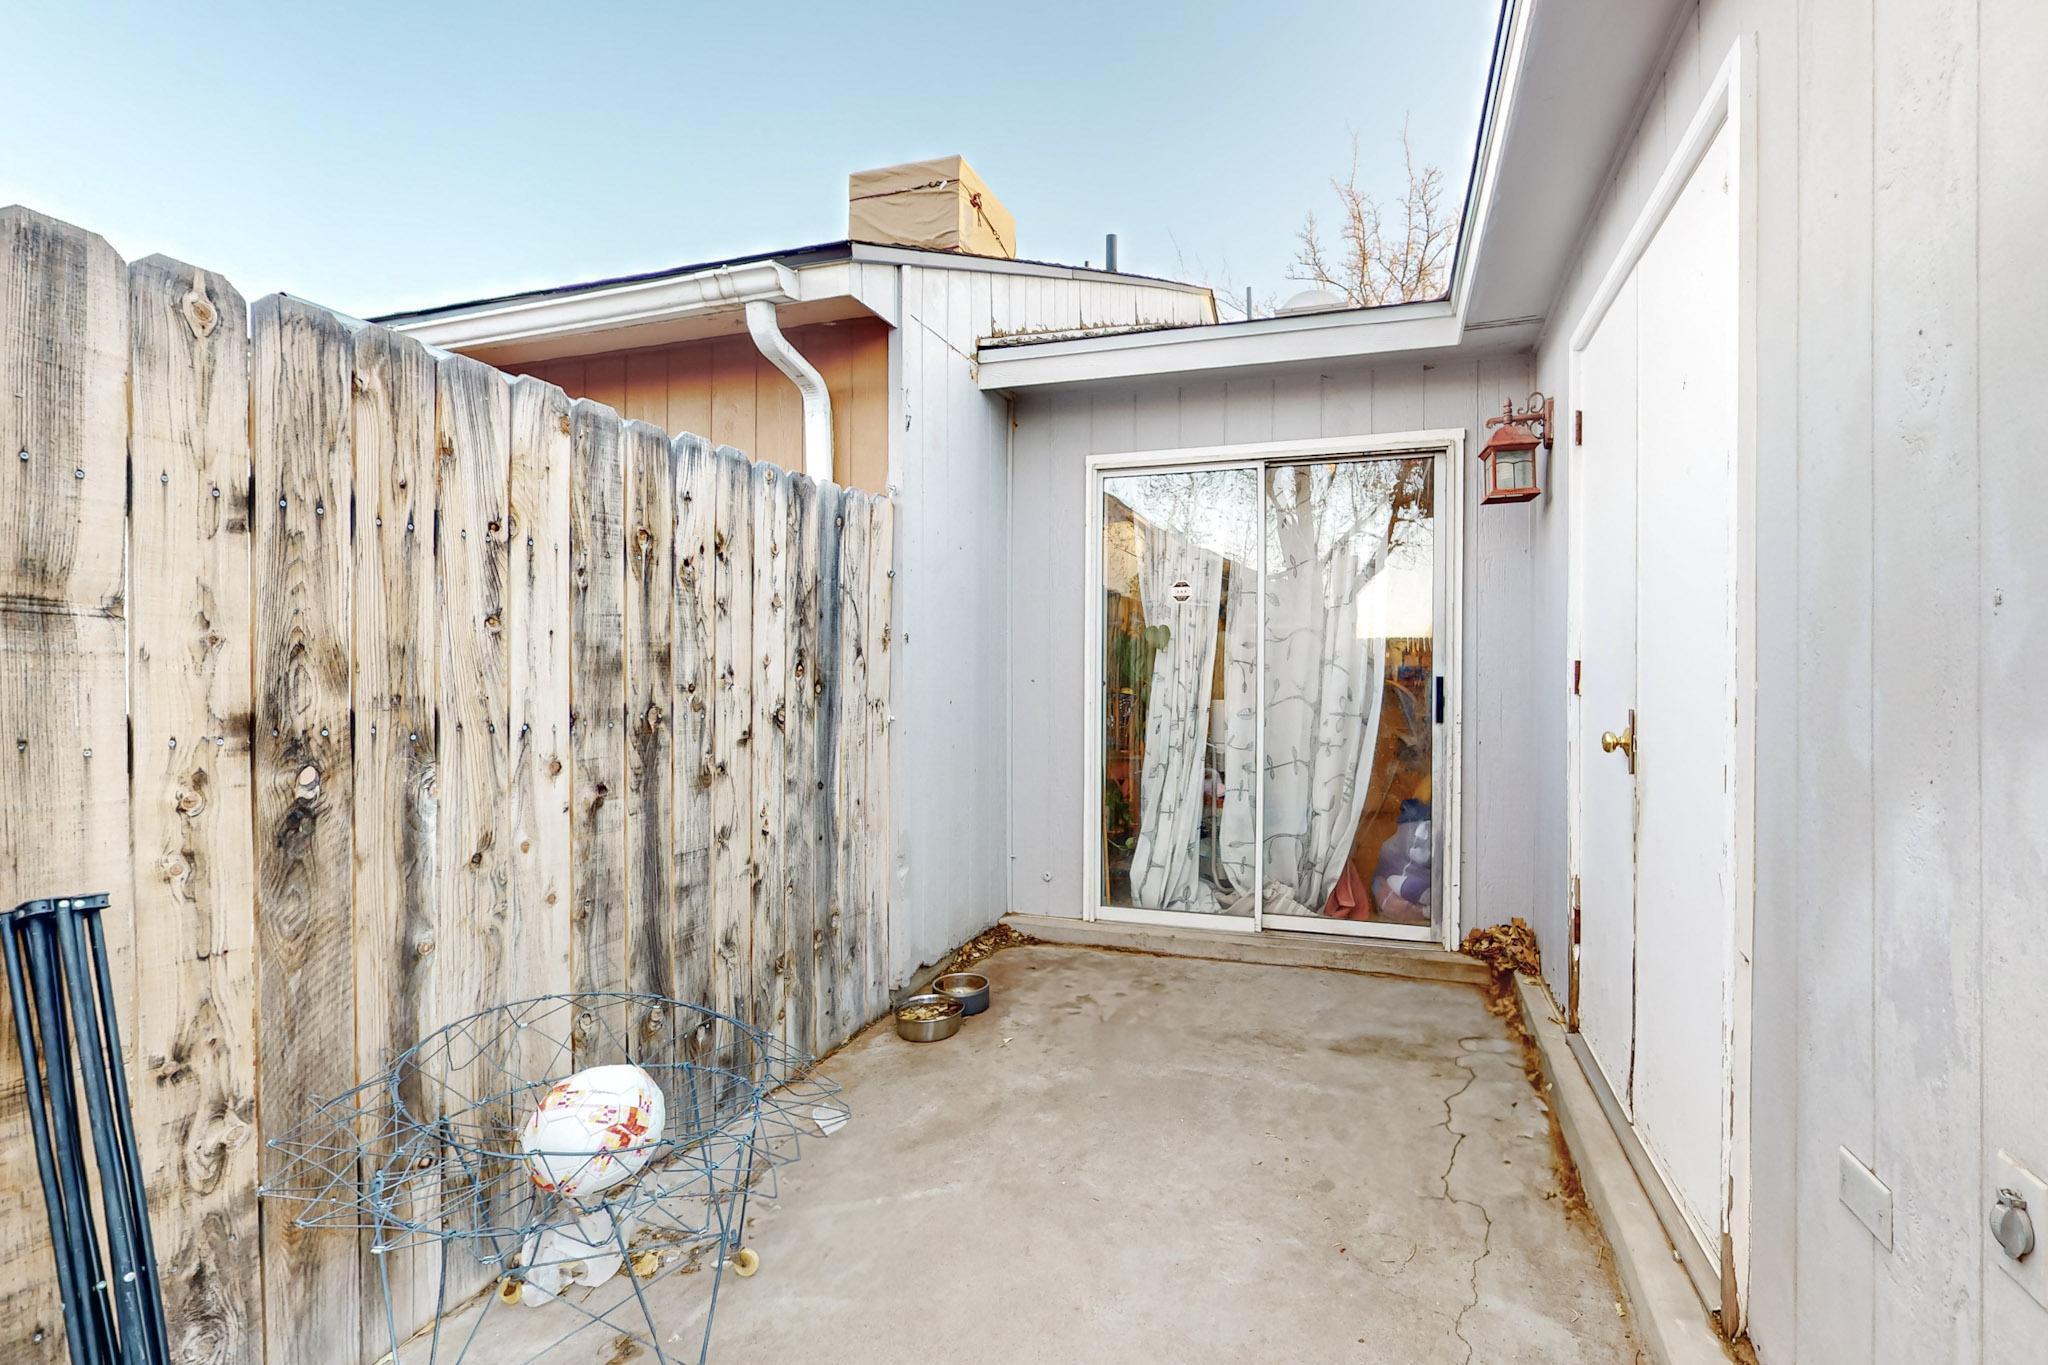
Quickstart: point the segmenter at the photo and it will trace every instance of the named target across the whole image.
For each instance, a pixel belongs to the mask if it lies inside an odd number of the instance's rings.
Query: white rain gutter
[[[834,478],[833,421],[828,387],[819,372],[799,353],[780,330],[777,315],[778,301],[768,298],[752,298],[745,301],[745,315],[750,335],[761,353],[796,385],[802,401],[804,472],[814,480],[822,482]]]
[[[697,316],[743,306],[750,335],[763,356],[795,384],[802,399],[804,471],[814,479],[829,480],[833,473],[832,420],[829,393],[820,373],[799,354],[779,329],[778,306],[801,299],[796,272],[776,261],[761,261],[592,290],[522,299],[396,323],[395,329],[447,350],[462,351],[541,339],[612,331],[625,327]]]

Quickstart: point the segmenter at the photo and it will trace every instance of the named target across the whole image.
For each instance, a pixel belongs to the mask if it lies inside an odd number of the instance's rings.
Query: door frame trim
[[[1725,947],[1724,1023],[1728,1033],[1722,1080],[1730,1098],[1722,1141],[1725,1170],[1721,1240],[1731,1263],[1719,1266],[1721,1327],[1732,1337],[1743,1329],[1748,1292],[1751,1181],[1749,1136],[1753,1050],[1752,963],[1755,909],[1757,637],[1756,444],[1758,221],[1756,56],[1754,34],[1744,33],[1731,45],[1650,194],[1569,336],[1567,385],[1573,399],[1580,393],[1582,353],[1716,138],[1728,128],[1735,171],[1737,259],[1736,388],[1731,618],[1735,644],[1733,729],[1729,840],[1733,905],[1730,942]],[[1582,658],[1583,484],[1572,481],[1567,594],[1567,657]],[[1568,877],[1580,875],[1581,747],[1579,741],[1579,697],[1566,690]]]
[[[1437,944],[1450,949],[1462,932],[1463,767],[1462,706],[1464,669],[1463,612],[1466,430],[1453,428],[1265,442],[1098,453],[1086,459],[1086,567],[1083,603],[1086,664],[1077,683],[1083,689],[1081,840],[1083,853],[1080,918],[1157,923],[1168,913],[1102,906],[1099,832],[1102,778],[1102,717],[1100,674],[1103,644],[1100,612],[1102,515],[1100,487],[1104,473],[1238,465],[1262,466],[1269,462],[1321,457],[1433,454],[1440,462],[1437,544],[1443,557],[1439,627],[1451,664],[1443,674],[1446,688],[1442,764],[1449,792],[1440,856],[1446,869]],[[1377,934],[1363,942],[1411,938],[1413,934]],[[1261,928],[1256,916],[1249,928]]]

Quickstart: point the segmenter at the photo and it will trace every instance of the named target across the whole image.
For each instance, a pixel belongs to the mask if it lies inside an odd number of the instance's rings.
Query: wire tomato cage
[[[629,1342],[652,1362],[707,1361],[723,1274],[753,1275],[760,1262],[743,1238],[750,1197],[775,1198],[775,1172],[797,1158],[803,1136],[832,1132],[850,1116],[836,1084],[815,1073],[813,1059],[763,1030],[708,1008],[653,994],[606,992],[543,996],[483,1010],[429,1035],[397,1058],[388,1071],[333,1099],[314,1099],[311,1114],[292,1131],[267,1143],[269,1177],[259,1191],[306,1230],[354,1231],[365,1239],[380,1290],[391,1365],[587,1361],[599,1345],[621,1359]],[[631,1073],[659,1091],[604,1109],[597,1143],[567,1142],[537,1115],[565,1099]]]

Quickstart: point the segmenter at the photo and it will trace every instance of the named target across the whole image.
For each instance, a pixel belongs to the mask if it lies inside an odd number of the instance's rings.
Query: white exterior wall
[[[1010,820],[1008,908],[1023,913],[1077,916],[1083,912],[1084,844],[1097,795],[1085,789],[1086,630],[1093,604],[1086,599],[1087,458],[1093,454],[1457,428],[1467,431],[1464,696],[1463,918],[1466,925],[1534,916],[1532,824],[1518,805],[1537,785],[1526,689],[1531,650],[1530,506],[1480,508],[1477,460],[1483,419],[1529,391],[1529,359],[1515,356],[1354,367],[1255,378],[1151,382],[1019,395],[1011,461],[1008,699]]]
[[[1536,382],[1569,415],[1566,341],[1720,64],[1742,32],[1755,37],[1758,270],[1754,424],[1757,473],[1757,875],[1751,1111],[1737,1118],[1752,1177],[1748,1271],[1750,1336],[1766,1364],[2048,1360],[2048,1314],[2004,1273],[1986,1234],[1992,1156],[2001,1147],[2048,1171],[2048,730],[2037,703],[2048,668],[2048,488],[2031,442],[2033,386],[2048,368],[2039,232],[2048,219],[2048,113],[2033,87],[2048,44],[2048,10],[2018,0],[1705,0],[1685,18],[1539,343]],[[1565,898],[1566,526],[1571,456],[1561,445],[1552,492],[1532,519],[1535,711],[1542,722],[1534,870],[1539,905]],[[1882,1247],[1837,1198],[1839,1148],[1868,1164],[1894,1196],[1893,1244]],[[1539,915],[1553,991],[1564,997],[1564,934]]]
[[[1008,462],[1009,400],[976,388],[973,358],[980,341],[1005,333],[1155,322],[1191,323],[1214,320],[1207,292],[1088,278],[1085,272],[1021,274],[992,261],[987,269],[901,265],[898,325],[891,339],[890,490],[897,507],[892,758],[894,867],[891,919],[891,983],[899,984],[999,918],[1006,909],[1007,762]]]

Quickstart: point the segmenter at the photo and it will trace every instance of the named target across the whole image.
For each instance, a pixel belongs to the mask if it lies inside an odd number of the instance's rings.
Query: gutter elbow
[[[748,330],[759,352],[796,385],[802,400],[803,419],[803,473],[820,482],[832,480],[834,467],[832,414],[829,392],[821,374],[797,351],[780,329],[777,303],[763,299],[750,299],[744,304]]]

